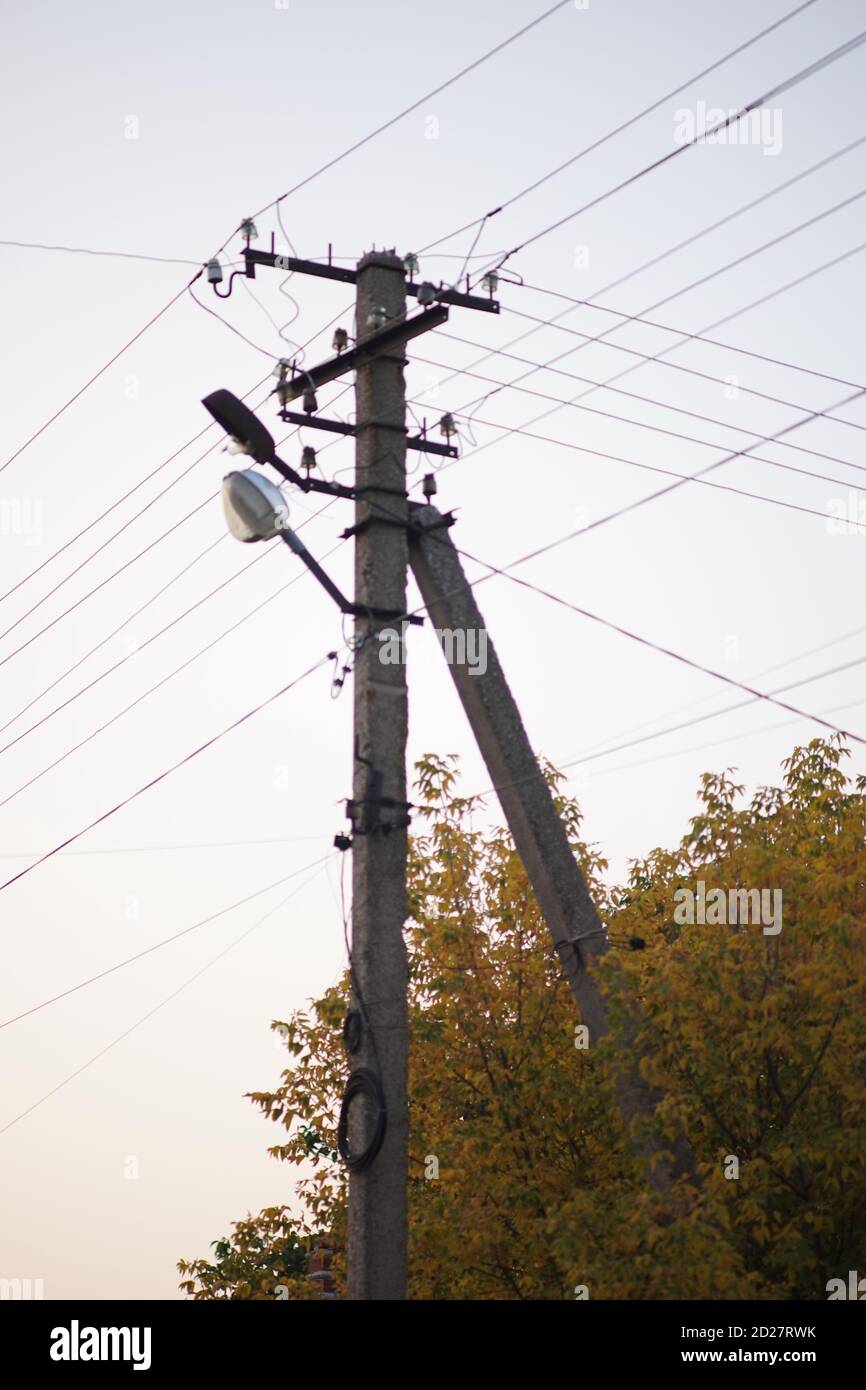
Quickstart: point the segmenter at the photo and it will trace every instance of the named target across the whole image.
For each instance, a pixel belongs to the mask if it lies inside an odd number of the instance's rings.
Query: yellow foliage
[[[424,828],[411,844],[408,946],[410,962],[410,1296],[421,1299],[566,1299],[587,1285],[590,1298],[826,1298],[825,1281],[863,1262],[866,1202],[866,861],[864,785],[846,783],[839,740],[814,741],[787,760],[783,787],[761,789],[748,801],[726,774],[703,776],[700,808],[680,846],[634,863],[626,887],[612,890],[601,881],[605,863],[581,842],[578,806],[558,794],[556,773],[548,770],[569,835],[615,946],[598,967],[616,1021],[608,1038],[585,1049],[575,1045],[577,1017],[525,874],[507,833],[473,829],[473,804],[458,797],[454,759],[426,758],[417,769]],[[288,1135],[270,1151],[283,1162],[313,1164],[313,1175],[297,1185],[302,1214],[291,1227],[302,1244],[321,1231],[339,1252],[345,1247],[346,1185],[336,1150],[336,1120],[347,1069],[340,1028],[347,1001],[347,980],[284,1025],[291,1060],[277,1088],[251,1097]],[[655,1120],[663,1137],[685,1132],[694,1153],[695,1172],[663,1195],[652,1192],[617,1110],[613,1083],[626,1009],[636,1016],[641,1072],[662,1094]],[[180,1266],[192,1296],[266,1297],[281,1208],[237,1225],[221,1269],[201,1261]],[[702,881],[711,889],[763,888],[782,892],[782,930],[766,935],[760,925],[677,924],[675,893]],[[310,1297],[310,1281],[296,1273],[297,1297]]]

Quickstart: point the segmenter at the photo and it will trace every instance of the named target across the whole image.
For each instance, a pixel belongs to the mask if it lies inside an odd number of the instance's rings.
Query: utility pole
[[[269,252],[250,247],[257,233],[252,219],[243,220],[243,270],[233,270],[223,292],[220,263],[210,262],[207,277],[219,298],[230,298],[234,280],[266,267],[356,285],[356,339],[352,347],[344,327],[334,332],[334,357],[306,368],[285,359],[277,363],[279,414],[283,422],[356,438],[356,480],[354,488],[314,476],[315,452],[304,448],[306,478],[277,454],[273,436],[244,403],[225,388],[212,393],[202,403],[239,449],[258,463],[272,466],[292,487],[355,501],[355,522],[343,536],[355,536],[355,599],[347,599],[286,523],[282,495],[266,478],[248,470],[228,474],[222,494],[231,532],[242,541],[270,540],[279,534],[345,614],[355,617],[353,794],[347,806],[353,834],[334,837],[339,849],[353,851],[352,941],[349,960],[353,999],[343,1027],[350,1067],[338,1127],[338,1148],[349,1172],[348,1291],[353,1300],[405,1300],[408,1209],[408,966],[405,943],[408,804],[406,798],[407,689],[404,661],[380,661],[382,620],[397,626],[402,653],[403,623],[422,623],[422,617],[406,614],[409,514],[406,484],[406,450],[456,458],[453,419],[444,415],[440,424],[446,443],[430,439],[425,420],[416,435],[405,430],[405,343],[449,320],[450,305],[498,315],[495,275],[485,276],[486,297],[416,279],[418,257],[372,251],[353,269],[304,259],[276,253],[273,233]],[[356,423],[320,417],[316,388],[355,371]],[[418,311],[406,316],[407,295],[417,300]],[[302,397],[303,414],[288,408]]]
[[[407,961],[404,939],[407,852],[406,761],[408,706],[405,663],[380,661],[381,645],[374,633],[381,624],[369,617],[355,618],[352,904],[352,948],[353,1011],[359,1024],[357,1045],[351,1056],[353,1076],[360,1070],[379,1077],[385,1113],[385,1137],[369,1168],[349,1171],[348,1290],[350,1299],[399,1300],[406,1297],[408,1146],[407,1083],[408,1058]],[[361,608],[406,612],[408,554],[407,531],[404,343],[359,366],[356,373],[355,604]],[[388,323],[400,322],[407,312],[404,262],[393,253],[370,252],[358,263],[356,313],[358,343]],[[349,1149],[363,1154],[375,1132],[376,1091],[354,1098],[348,1118]]]
[[[592,958],[606,951],[610,945],[568,840],[564,826],[529,741],[519,711],[487,632],[473,591],[464,574],[459,555],[434,506],[412,508],[410,562],[428,613],[437,630],[462,633],[467,646],[469,633],[477,633],[487,661],[483,671],[454,660],[448,662],[452,677],[549,931],[564,976],[594,1046],[609,1030],[606,1002],[590,970]],[[639,1077],[637,1059],[629,1045],[617,1078],[619,1108],[626,1123],[650,1119],[660,1096]],[[640,1143],[646,1158],[649,1184],[662,1191],[670,1184],[671,1168],[651,1130]],[[674,1143],[674,1168],[688,1172],[692,1158],[684,1138]]]

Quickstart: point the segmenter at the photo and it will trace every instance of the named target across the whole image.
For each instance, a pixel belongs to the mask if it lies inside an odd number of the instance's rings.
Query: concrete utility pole
[[[606,936],[534,753],[491,641],[486,635],[486,671],[452,660],[449,664],[453,680],[500,801],[519,854],[536,895],[562,969],[593,1045],[609,1030],[606,1003],[588,967],[592,957],[609,949]],[[413,532],[410,544],[410,563],[431,620],[438,630],[465,634],[486,632],[482,615],[439,511],[429,506],[412,510]],[[618,1083],[619,1106],[626,1122],[651,1116],[659,1097],[637,1075],[636,1058],[627,1055]],[[651,1136],[642,1145],[649,1161],[648,1176],[653,1186],[662,1190],[670,1181],[669,1166],[655,1159],[660,1145]],[[677,1168],[688,1168],[689,1151],[683,1140],[674,1150]]]
[[[354,632],[360,643],[354,669],[354,728],[355,732],[352,933],[353,1012],[363,1020],[358,1044],[351,1054],[353,1073],[365,1068],[381,1079],[387,1122],[383,1144],[369,1168],[349,1174],[348,1253],[348,1291],[350,1299],[405,1299],[406,1293],[408,1146],[407,1091],[408,1043],[407,1000],[408,967],[403,932],[406,915],[406,792],[407,688],[404,662],[381,663],[379,640],[364,640],[378,625],[369,618],[357,618]],[[405,613],[408,557],[407,531],[390,519],[407,519],[406,476],[404,345],[400,343],[356,370],[356,412],[355,603]],[[362,258],[357,269],[357,335],[359,343],[377,328],[406,316],[405,267],[395,254],[372,252]],[[352,1103],[348,1124],[350,1150],[362,1153],[375,1129],[375,1104],[360,1094]]]

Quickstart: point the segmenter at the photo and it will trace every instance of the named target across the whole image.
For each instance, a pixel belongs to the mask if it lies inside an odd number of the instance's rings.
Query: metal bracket
[[[352,371],[384,353],[388,348],[397,347],[422,333],[439,326],[448,320],[449,312],[447,306],[439,304],[412,317],[399,318],[365,337],[351,349],[299,373],[281,386],[281,393],[286,402]]]
[[[407,449],[454,458],[460,457],[456,446],[440,444],[427,438],[425,429],[418,436],[409,436],[405,426],[399,426],[376,421],[370,421],[360,425],[326,419],[307,412],[303,413],[282,409],[278,415],[282,421],[304,428],[312,428],[347,436],[356,436],[359,430],[366,428],[392,429],[407,435],[405,445]]]
[[[345,529],[340,535],[341,539],[348,539],[354,536],[361,535],[375,525],[396,527],[414,535],[425,535],[430,531],[446,528],[454,524],[456,519],[452,513],[447,513],[433,526],[425,527],[418,524],[411,519],[411,515],[405,520],[394,517],[381,515],[372,515]],[[370,491],[381,491],[371,487]]]
[[[360,755],[359,740],[356,736],[355,745],[355,759],[368,769],[367,784],[363,798],[345,800],[346,814],[352,825],[352,842],[357,837],[370,835],[376,832],[386,834],[393,830],[405,828],[412,822],[409,812],[414,804],[382,795],[383,775],[370,760]],[[381,809],[397,809],[403,812],[403,817],[386,823],[380,821]]]
[[[335,266],[330,259],[326,264],[295,257],[276,254],[273,249],[269,252],[257,251],[248,246],[243,249],[246,277],[255,278],[255,266],[272,267],[282,270],[336,280],[345,283],[357,283],[357,272],[354,268]],[[440,284],[434,288],[436,298],[439,302],[495,314],[500,313],[500,303],[491,297],[486,299],[482,297],[448,288]],[[406,283],[406,294],[418,298],[423,284],[409,279]]]

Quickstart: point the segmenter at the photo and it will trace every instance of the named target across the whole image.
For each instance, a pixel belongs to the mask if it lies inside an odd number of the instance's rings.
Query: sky
[[[178,301],[0,473],[0,862],[4,881],[99,818],[343,644],[339,613],[281,545],[242,548],[227,535],[217,492],[229,463],[200,399],[220,386],[249,397],[279,439],[269,376],[276,360],[306,343],[306,364],[328,357],[334,321],[353,331],[350,286],[263,270],[219,303],[203,280],[182,293],[192,273],[227,241],[224,262],[238,258],[237,225],[543,12],[540,2],[331,5],[327,13],[297,0],[4,8],[5,203],[0,240],[4,362],[3,461],[14,453],[177,293]],[[820,0],[698,81],[689,80],[797,6],[791,2],[594,0],[568,5],[298,191],[257,219],[259,246],[352,264],[370,247],[422,248],[421,276],[448,282],[485,266],[591,203],[508,259],[497,316],[453,308],[447,326],[412,343],[406,388],[417,419],[459,416],[461,459],[437,471],[438,505],[457,511],[456,544],[500,568],[660,489],[673,473],[688,474],[852,396],[865,380],[863,234],[866,180],[866,45],[771,100],[745,138],[682,146],[691,132],[769,91],[861,31],[857,0]],[[275,1084],[286,1056],[268,1027],[336,982],[344,966],[337,834],[351,778],[351,691],[332,699],[329,663],[0,894],[0,1023],[217,912],[185,937],[1,1030],[2,1278],[42,1279],[46,1298],[178,1298],[176,1259],[200,1256],[246,1212],[293,1199],[293,1173],[266,1155],[274,1134],[243,1094]],[[604,623],[494,576],[477,595],[536,751],[568,769],[586,832],[622,883],[631,860],[680,840],[696,810],[700,773],[733,766],[746,789],[779,782],[790,749],[822,732],[816,723],[763,702],[669,733],[659,732],[747,698],[671,653],[766,693],[863,657],[862,575],[866,541],[862,399],[716,468],[712,475],[583,532],[514,571]],[[466,794],[489,784],[430,627],[409,635],[410,755],[457,753]],[[852,732],[850,771],[866,771],[864,667],[852,666],[777,697]],[[352,579],[345,507],[288,497],[293,523],[344,589]],[[681,92],[478,227],[462,230],[681,85]],[[304,434],[283,446],[290,463],[312,442],[327,476],[352,468],[352,444]],[[343,383],[320,392],[321,412],[349,418],[353,399]],[[30,249],[11,241],[127,253],[152,260]],[[630,370],[577,406],[554,406]],[[479,397],[557,357],[514,388]],[[603,196],[677,148],[665,165]],[[426,467],[412,457],[414,497]]]

